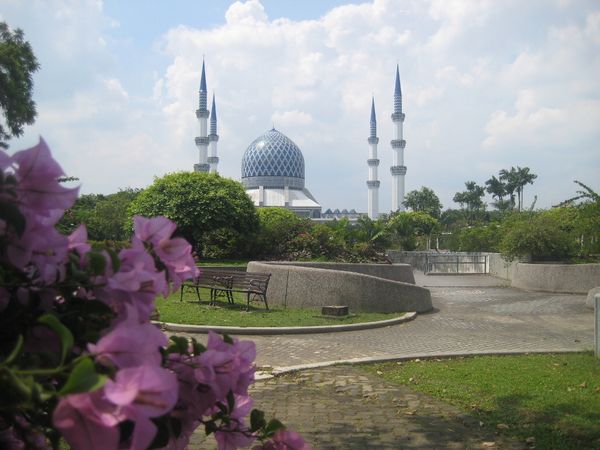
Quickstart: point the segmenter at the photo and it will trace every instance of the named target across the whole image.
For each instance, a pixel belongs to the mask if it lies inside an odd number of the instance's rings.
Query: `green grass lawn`
[[[389,363],[365,366],[366,370],[372,371],[392,382],[408,385],[415,390],[431,395],[459,407],[484,422],[485,426],[523,440],[534,436],[537,449],[600,449],[600,361],[590,352],[586,353],[509,356],[488,356],[414,362]]]
[[[205,266],[234,266],[245,267],[249,264],[249,260],[235,260],[231,259],[231,260],[227,259],[217,260],[202,259],[196,264],[200,267]]]
[[[167,300],[159,298],[157,305],[161,321],[165,322],[204,325],[252,327],[256,326],[263,327],[328,325],[338,325],[390,319],[404,315],[401,313],[358,313],[342,319],[320,317],[320,308],[302,309],[284,309],[278,306],[270,305],[270,310],[266,311],[263,303],[251,303],[250,311],[245,312],[246,298],[243,294],[234,294],[235,304],[230,306],[225,299],[220,299],[215,307],[208,305],[209,289],[201,289],[202,302],[198,302],[195,292],[184,292],[183,302],[179,300],[179,293],[171,295]]]

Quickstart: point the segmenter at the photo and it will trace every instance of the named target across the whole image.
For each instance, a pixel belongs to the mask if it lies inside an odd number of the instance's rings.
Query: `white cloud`
[[[156,174],[191,169],[198,156],[193,138],[199,133],[195,114],[202,58],[205,54],[208,88],[216,93],[219,122],[220,173],[239,179],[241,157],[249,142],[274,125],[301,146],[306,160],[307,185],[324,207],[365,210],[370,100],[375,95],[378,123],[382,212],[389,206],[392,124],[390,119],[395,67],[399,61],[404,96],[407,179],[407,191],[428,185],[440,195],[445,206],[468,178],[482,182],[501,168],[525,164],[540,176],[530,191],[540,190],[540,207],[555,203],[572,193],[571,177],[592,183],[600,166],[599,151],[600,91],[596,78],[599,72],[600,10],[591,4],[502,1],[382,0],[339,6],[312,20],[272,19],[259,0],[232,3],[223,17],[214,17],[211,27],[174,26],[164,32],[138,61],[168,60],[165,66],[137,65],[117,58],[120,39],[114,31],[128,26],[126,18],[108,18],[100,2],[36,1],[26,8],[16,1],[1,11],[9,22],[23,28],[43,63],[36,85],[39,119],[20,142],[30,144],[42,133],[70,174],[81,176],[84,192],[113,192],[119,187],[148,185]],[[123,74],[130,72],[140,77],[150,74],[147,90],[142,90]],[[564,183],[555,182],[559,174],[568,170]],[[566,147],[570,150],[568,161],[562,160]]]
[[[289,128],[287,127],[304,126],[309,125],[313,123],[313,119],[311,115],[305,112],[296,110],[289,111],[283,111],[285,112],[275,111],[273,114],[272,119],[276,127]]]

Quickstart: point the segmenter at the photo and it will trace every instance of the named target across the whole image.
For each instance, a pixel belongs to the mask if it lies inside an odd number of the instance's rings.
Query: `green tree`
[[[516,204],[515,197],[515,192],[517,188],[518,182],[519,182],[517,172],[513,166],[510,170],[502,169],[499,173],[499,180],[504,183],[505,190],[510,199],[510,209],[514,209]]]
[[[445,231],[449,231],[458,229],[467,226],[466,218],[464,210],[454,209],[448,209],[443,211],[440,217],[440,223]]]
[[[524,207],[524,187],[528,184],[533,184],[533,182],[538,176],[532,173],[528,167],[520,168],[522,167],[517,166],[517,188],[516,188],[518,196],[518,208],[520,212]]]
[[[376,252],[382,252],[389,246],[389,237],[386,231],[387,219],[386,217],[382,217],[376,220],[372,220],[366,215],[361,215],[358,219],[355,226],[358,243],[364,244],[368,252],[369,248]]]
[[[453,248],[450,250],[470,252],[494,252],[498,251],[498,247],[501,237],[498,224],[495,223],[465,228],[457,232],[456,239],[453,241],[458,244],[457,248]]]
[[[581,247],[581,256],[587,257],[600,254],[600,195],[587,185],[575,179],[575,183],[582,189],[576,191],[577,195],[562,202],[558,207],[568,207],[576,209],[577,213],[577,232],[580,237]]]
[[[519,257],[529,258],[533,261],[558,261],[569,260],[577,255],[580,247],[577,229],[577,211],[573,208],[554,208],[549,210],[537,212],[526,212],[510,216],[502,223],[501,230],[502,238],[499,245],[500,251],[506,259],[511,260]]]
[[[22,134],[24,125],[33,123],[36,115],[35,103],[32,98],[33,81],[32,74],[39,69],[39,65],[30,45],[24,38],[22,30],[18,29],[11,31],[6,22],[0,22],[0,107],[4,118],[5,126],[0,123],[0,148],[8,148],[6,140]]]
[[[399,245],[400,249],[409,251],[414,250],[417,246],[417,237],[425,237],[429,238],[438,223],[437,219],[424,212],[400,212],[392,215],[387,224],[387,230],[393,241]]]
[[[99,194],[85,194],[79,197],[73,206],[65,212],[58,225],[62,233],[70,233],[80,224],[85,224],[88,232],[88,238],[93,241],[121,241],[129,239],[132,233],[129,218],[128,209],[131,203],[141,191],[137,189],[127,188],[116,193],[107,195]]]
[[[440,217],[442,206],[438,197],[432,189],[423,186],[420,190],[414,190],[407,193],[403,202],[404,206],[409,208],[413,211],[418,212],[424,212],[435,218],[439,219]]]
[[[200,256],[237,257],[247,254],[250,242],[259,225],[256,209],[240,183],[230,179],[223,178],[218,175],[196,172],[178,172],[155,179],[154,183],[139,194],[131,204],[129,210],[131,216],[137,214],[149,217],[164,215],[178,224],[178,233],[189,241]]]
[[[532,173],[528,167],[521,168],[517,165],[516,169],[512,166],[510,170],[502,169],[499,174],[499,179],[504,182],[506,192],[510,197],[512,206],[514,208],[516,202],[517,204],[518,211],[522,210],[524,206],[524,200],[523,196],[524,188],[527,184],[533,184],[533,182],[538,176]],[[517,195],[517,202],[515,200],[515,191]]]
[[[493,176],[485,182],[486,190],[492,197],[497,200],[491,204],[498,210],[501,211],[506,211],[512,208],[512,204],[510,200],[505,200],[504,197],[508,194],[507,190],[506,185],[503,181],[499,179]]]
[[[259,222],[259,227],[253,247],[252,257],[261,257],[283,259],[287,258],[291,251],[291,242],[295,239],[297,235],[308,230],[310,224],[308,220],[300,217],[288,209],[272,207],[274,208],[260,208],[257,210]]]
[[[465,208],[467,221],[471,224],[478,218],[485,209],[485,204],[482,199],[485,194],[485,188],[479,185],[474,181],[465,181],[466,191],[456,193],[453,198],[453,201],[460,204],[461,208]]]

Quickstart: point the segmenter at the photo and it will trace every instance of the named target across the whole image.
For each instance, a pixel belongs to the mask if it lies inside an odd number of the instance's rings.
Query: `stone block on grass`
[[[340,316],[346,316],[349,314],[349,310],[348,306],[341,306],[336,305],[332,306],[323,306],[322,309],[322,315],[333,316],[339,317]]]

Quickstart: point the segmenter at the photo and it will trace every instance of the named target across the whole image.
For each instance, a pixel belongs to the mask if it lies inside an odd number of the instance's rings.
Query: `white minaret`
[[[210,166],[210,173],[216,173],[218,172],[217,168],[219,160],[217,153],[217,143],[219,139],[217,132],[217,115],[215,97],[213,92],[212,104],[210,114],[210,133],[208,139],[210,143],[209,155],[207,160]]]
[[[394,97],[394,111],[391,117],[394,124],[394,135],[391,144],[393,152],[393,165],[391,166],[392,182],[392,211],[402,211],[406,208],[401,204],[404,200],[405,190],[405,176],[407,169],[404,163],[404,150],[406,142],[403,138],[403,123],[406,115],[402,112],[402,96],[400,83],[399,68],[397,64]]]
[[[210,166],[208,162],[208,148],[209,140],[207,130],[207,120],[209,116],[209,112],[207,109],[207,95],[205,71],[205,65],[203,59],[199,97],[199,109],[195,111],[199,124],[199,135],[194,139],[199,152],[199,163],[194,165],[194,171],[201,172],[209,172]]]
[[[369,151],[369,158],[367,161],[369,169],[368,182],[367,180],[368,192],[368,217],[373,220],[377,219],[379,212],[379,191],[380,181],[378,181],[378,166],[380,161],[377,158],[377,147],[379,140],[377,136],[376,114],[375,113],[374,98],[372,98],[372,104],[370,122],[370,134],[368,140],[370,146]]]

